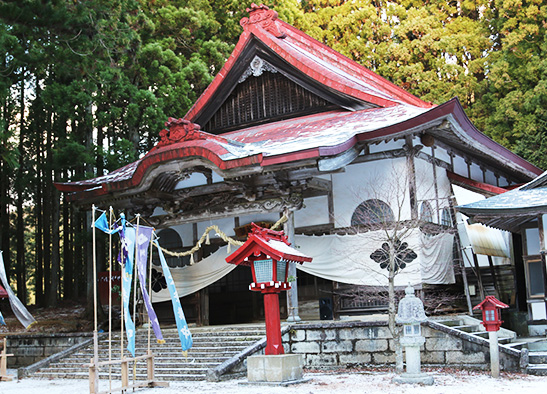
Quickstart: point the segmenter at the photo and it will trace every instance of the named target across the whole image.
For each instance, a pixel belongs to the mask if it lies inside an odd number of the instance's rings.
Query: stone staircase
[[[479,337],[485,339],[489,338],[488,334],[482,325],[480,320],[466,315],[461,315],[457,316],[452,316],[448,319],[435,319],[435,322],[466,333],[472,336]],[[505,345],[514,342],[518,335],[514,332],[504,328],[500,328],[498,332],[498,338],[499,344]]]
[[[500,345],[508,348],[517,350],[528,349],[528,364],[525,371],[529,374],[547,376],[547,337],[518,338],[515,332],[502,328],[498,333],[498,339]],[[435,322],[466,333],[472,336],[481,337],[488,340],[488,334],[480,323],[480,320],[474,318],[466,315],[453,316],[448,319],[435,319]]]
[[[265,329],[263,325],[248,325],[216,326],[192,328],[193,346],[185,357],[182,353],[176,328],[161,329],[167,343],[163,344],[157,344],[152,332],[151,349],[154,355],[155,377],[156,381],[195,380],[205,380],[207,371],[218,366],[265,336]],[[61,359],[34,373],[33,377],[41,378],[88,379],[89,375],[88,365],[93,357],[93,344]],[[136,335],[136,356],[145,355],[148,342],[147,329],[139,329]],[[134,374],[137,380],[146,380],[146,361],[137,361],[135,366],[132,362],[129,367],[131,380]],[[102,367],[99,374],[99,379],[108,379],[110,375],[113,380],[121,380],[120,366],[116,365],[109,370],[108,366]],[[99,361],[108,361],[108,337],[103,335],[99,341]],[[115,333],[112,339],[112,359],[120,359],[120,344],[119,333]],[[124,348],[124,357],[131,356]]]
[[[547,351],[530,351],[529,356],[529,364],[527,368],[527,373],[532,375],[536,375],[547,376]]]

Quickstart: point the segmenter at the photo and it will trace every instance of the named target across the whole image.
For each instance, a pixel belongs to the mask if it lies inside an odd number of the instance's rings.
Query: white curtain
[[[387,270],[380,268],[379,264],[370,258],[371,253],[382,246],[383,240],[381,231],[374,231],[361,234],[351,235],[295,236],[296,249],[313,258],[311,263],[297,264],[297,268],[312,275],[343,283],[374,286],[387,286]],[[408,243],[408,247],[414,251],[418,257],[407,265],[395,278],[395,286],[417,285],[423,283],[434,284],[442,284],[455,283],[452,262],[452,246],[455,237],[451,234],[442,234],[435,236],[424,236],[419,229],[414,229],[402,241]],[[180,298],[191,294],[217,281],[235,269],[235,265],[226,263],[227,247],[222,247],[215,253],[193,265],[180,268],[170,268]],[[152,294],[152,302],[170,301],[170,295],[166,288]]]
[[[330,280],[350,284],[374,286],[385,286],[388,282],[386,269],[382,269],[378,263],[370,258],[371,253],[380,248],[384,240],[382,231],[372,231],[366,233],[351,235],[296,236],[297,249],[313,258],[312,262],[297,266],[297,268],[307,273]],[[408,236],[400,241],[408,243],[408,247],[414,251],[418,257],[399,272],[395,278],[395,286],[415,285],[424,283],[433,284],[446,284],[455,282],[452,261],[452,246],[455,237],[451,234],[440,234],[436,236],[424,236],[419,229],[410,231]]]
[[[179,268],[170,268],[171,273],[174,280],[179,297],[184,297],[204,288],[222,278],[236,268],[236,265],[228,264],[225,259],[228,255],[226,246],[219,249],[213,254],[193,265]],[[151,297],[153,303],[171,300],[169,292],[166,288],[158,292],[153,291]]]

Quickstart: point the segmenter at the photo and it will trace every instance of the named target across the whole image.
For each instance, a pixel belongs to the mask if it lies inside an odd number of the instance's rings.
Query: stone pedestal
[[[264,355],[252,356],[247,359],[247,377],[249,383],[284,383],[302,380],[303,374],[303,359],[301,354],[283,354],[281,355]]]
[[[401,345],[404,346],[406,355],[406,372],[393,378],[393,382],[398,383],[408,383],[412,384],[417,383],[427,385],[432,385],[434,381],[433,377],[421,372],[420,348],[425,342],[425,338],[421,336],[414,337],[402,337],[400,340]]]

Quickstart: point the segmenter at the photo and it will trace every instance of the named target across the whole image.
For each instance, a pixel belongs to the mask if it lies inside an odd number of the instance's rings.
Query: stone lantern
[[[406,372],[394,378],[393,381],[397,383],[418,383],[430,385],[434,383],[433,377],[421,372],[420,346],[425,343],[425,339],[421,334],[421,323],[427,320],[422,301],[415,296],[413,287],[409,285],[405,290],[405,297],[399,303],[398,312],[396,318],[396,322],[403,325],[403,335],[400,339],[400,345],[405,347],[406,361]]]

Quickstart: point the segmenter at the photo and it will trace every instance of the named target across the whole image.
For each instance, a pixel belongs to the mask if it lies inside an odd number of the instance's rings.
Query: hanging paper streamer
[[[122,245],[122,251],[120,252],[119,261],[123,265],[122,274],[123,303],[124,313],[124,319],[128,343],[127,350],[135,357],[135,326],[130,314],[129,302],[131,290],[133,271],[133,260],[135,249],[135,229],[130,227],[126,227],[125,215],[121,214],[121,229],[119,233]]]
[[[145,306],[153,328],[158,343],[164,343],[164,341],[157,316],[151,304],[149,295],[146,288],[147,268],[148,249],[153,232],[154,229],[150,227],[140,226],[137,229],[138,236],[137,243],[137,248],[136,265],[138,269],[138,275],[140,282],[140,286]]]
[[[191,348],[193,343],[191,334],[186,321],[180,302],[173,278],[170,271],[158,241],[156,239],[154,242],[157,247],[163,271],[171,298],[177,327],[183,352]]]
[[[13,312],[22,325],[27,329],[34,323],[36,322],[35,320],[20,300],[16,296],[9,285],[7,278],[2,255],[2,251],[0,251],[0,279],[4,288],[8,294],[8,298]]]

